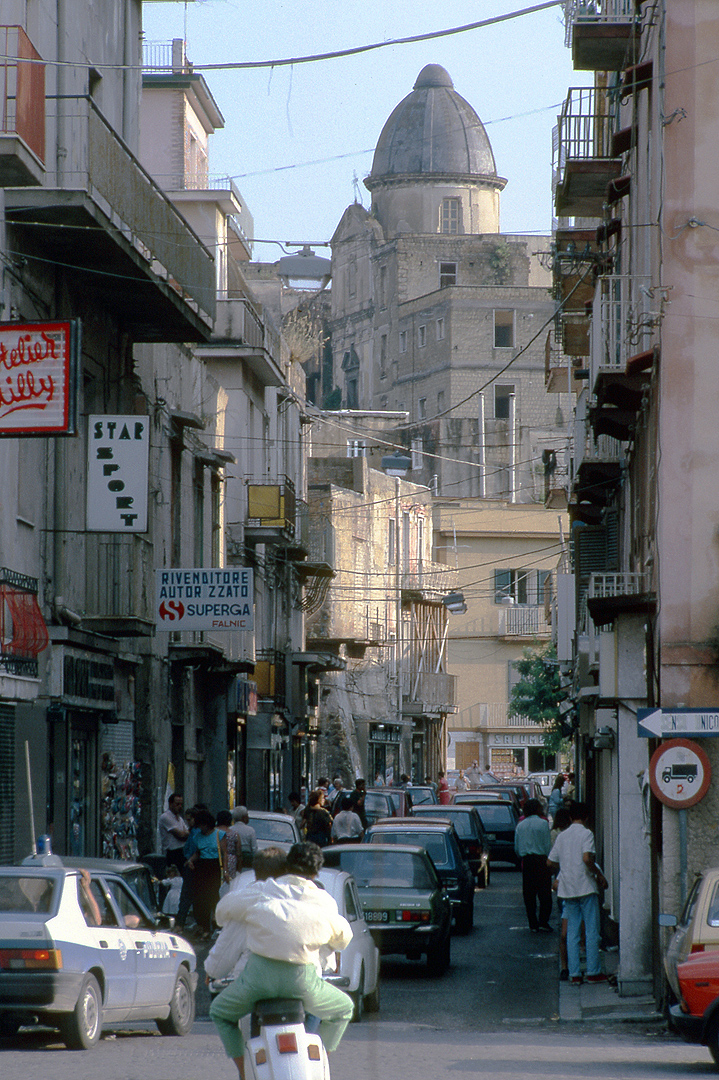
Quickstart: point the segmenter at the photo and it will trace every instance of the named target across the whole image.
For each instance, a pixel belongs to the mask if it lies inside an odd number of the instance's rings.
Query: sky
[[[453,79],[455,90],[471,104],[484,123],[493,149],[498,173],[509,181],[501,196],[501,232],[549,233],[552,222],[551,189],[552,128],[570,86],[590,84],[590,73],[573,73],[570,51],[565,47],[561,5],[498,24],[424,42],[397,44],[352,56],[275,68],[203,72],[226,123],[212,138],[209,151],[211,175],[232,175],[253,217],[256,240],[317,243],[329,241],[347,205],[359,200],[369,209],[370,197],[362,181],[370,172],[374,148],[386,119],[399,101],[411,92],[419,71],[428,63],[442,64]],[[205,64],[283,59],[349,48],[453,28],[531,6],[536,0],[387,0],[383,3],[353,0],[146,0],[143,6],[145,39],[153,43],[186,37],[188,59],[198,68]],[[256,243],[253,257],[274,262],[282,253],[277,245]]]

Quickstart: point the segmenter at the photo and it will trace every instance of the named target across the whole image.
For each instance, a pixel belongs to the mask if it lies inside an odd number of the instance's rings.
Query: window
[[[348,265],[348,295],[352,297],[356,296],[357,288],[357,266],[356,262],[353,258]]]
[[[457,284],[457,262],[440,262],[439,268],[440,272],[439,277],[439,281],[440,289]]]
[[[515,394],[515,388],[513,384],[495,384],[494,389],[494,419],[508,419],[510,414],[510,397]]]
[[[445,408],[445,390],[439,390],[437,396],[437,409],[439,413],[444,412]]]
[[[382,334],[380,340],[379,376],[381,379],[386,378],[386,372],[387,350],[388,338],[387,334]]]
[[[460,231],[460,216],[461,200],[458,198],[447,198],[442,201],[440,211],[440,216],[439,231],[444,234],[458,234]]]
[[[502,604],[515,604],[540,606],[544,604],[544,593],[547,582],[550,577],[550,572],[545,570],[511,569],[495,569],[494,575],[495,583],[495,603]]]
[[[423,443],[423,437],[412,438],[411,447],[411,455],[412,463],[411,467],[412,471],[422,469]]]
[[[396,551],[396,523],[394,518],[388,518],[388,554],[387,562],[391,565],[395,563]]]
[[[426,344],[426,325],[420,325],[418,329],[418,346],[423,348]]]
[[[426,411],[426,398],[423,397],[418,400],[418,419],[426,419],[427,412]]]
[[[513,569],[495,569],[494,575],[495,579],[495,604],[528,604],[530,571]]]
[[[361,439],[347,440],[347,458],[362,457],[366,457],[367,451],[366,441]]]
[[[516,661],[512,660],[507,661],[508,677],[507,683],[508,693],[508,701],[511,701],[512,690],[522,678],[516,667]]]
[[[443,340],[445,336],[445,323],[444,318],[438,318],[436,321],[436,332],[437,340]]]
[[[347,388],[346,405],[347,409],[354,410],[358,409],[358,383],[357,379],[348,379],[346,384]]]
[[[378,284],[379,298],[379,306],[380,310],[386,309],[386,293],[387,271],[386,265],[384,265],[379,267],[379,280]]]
[[[500,310],[494,309],[494,348],[514,348],[514,314],[513,310]]]
[[[399,331],[399,353],[407,353],[407,331]]]

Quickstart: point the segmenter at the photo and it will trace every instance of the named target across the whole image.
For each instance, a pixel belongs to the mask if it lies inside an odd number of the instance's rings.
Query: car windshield
[[[250,813],[249,823],[255,831],[257,838],[262,840],[283,842],[291,844],[295,842],[295,836],[291,820],[287,821],[272,819],[254,818]]]
[[[411,800],[413,806],[435,803],[432,790],[428,788],[423,788],[413,787],[410,791]]]
[[[514,827],[516,823],[511,808],[507,805],[478,804],[478,809],[484,828],[490,831],[497,828],[510,828]]]
[[[382,830],[371,836],[370,842],[377,843],[410,844],[424,847],[436,867],[445,867],[450,865],[450,857],[446,837],[443,833],[431,832],[425,832],[417,828],[400,832],[394,832],[387,830]]]
[[[387,790],[387,796],[391,802],[395,812],[399,812],[401,795],[399,791]],[[384,802],[384,796],[381,795],[376,797]],[[367,799],[372,798],[368,794]]]
[[[354,877],[359,887],[388,888],[400,888],[430,890],[436,887],[428,865],[420,855],[407,852],[390,853],[383,851],[372,851],[369,845],[363,845],[356,849],[335,853],[327,849],[327,864],[336,865],[333,854],[343,870],[350,872]]]
[[[52,907],[55,885],[55,879],[49,877],[29,876],[0,876],[0,911],[11,913],[48,913]]]
[[[384,794],[371,793],[367,793],[365,797],[365,802],[364,807],[365,811],[378,816],[383,816],[389,812],[388,799],[394,806],[394,800],[389,792],[387,798]]]

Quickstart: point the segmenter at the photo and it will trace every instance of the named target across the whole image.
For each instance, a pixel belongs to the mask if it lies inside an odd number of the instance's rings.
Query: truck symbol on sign
[[[693,783],[697,775],[698,769],[697,764],[683,763],[676,763],[665,767],[662,772],[662,779],[666,784],[673,780],[686,780],[689,784]]]

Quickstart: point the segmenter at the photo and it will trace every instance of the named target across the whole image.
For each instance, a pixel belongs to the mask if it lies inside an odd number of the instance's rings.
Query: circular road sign
[[[650,764],[650,782],[652,791],[661,802],[673,808],[682,809],[696,804],[703,798],[709,787],[711,779],[711,767],[707,754],[698,743],[685,739],[674,739],[662,743],[652,756]]]

